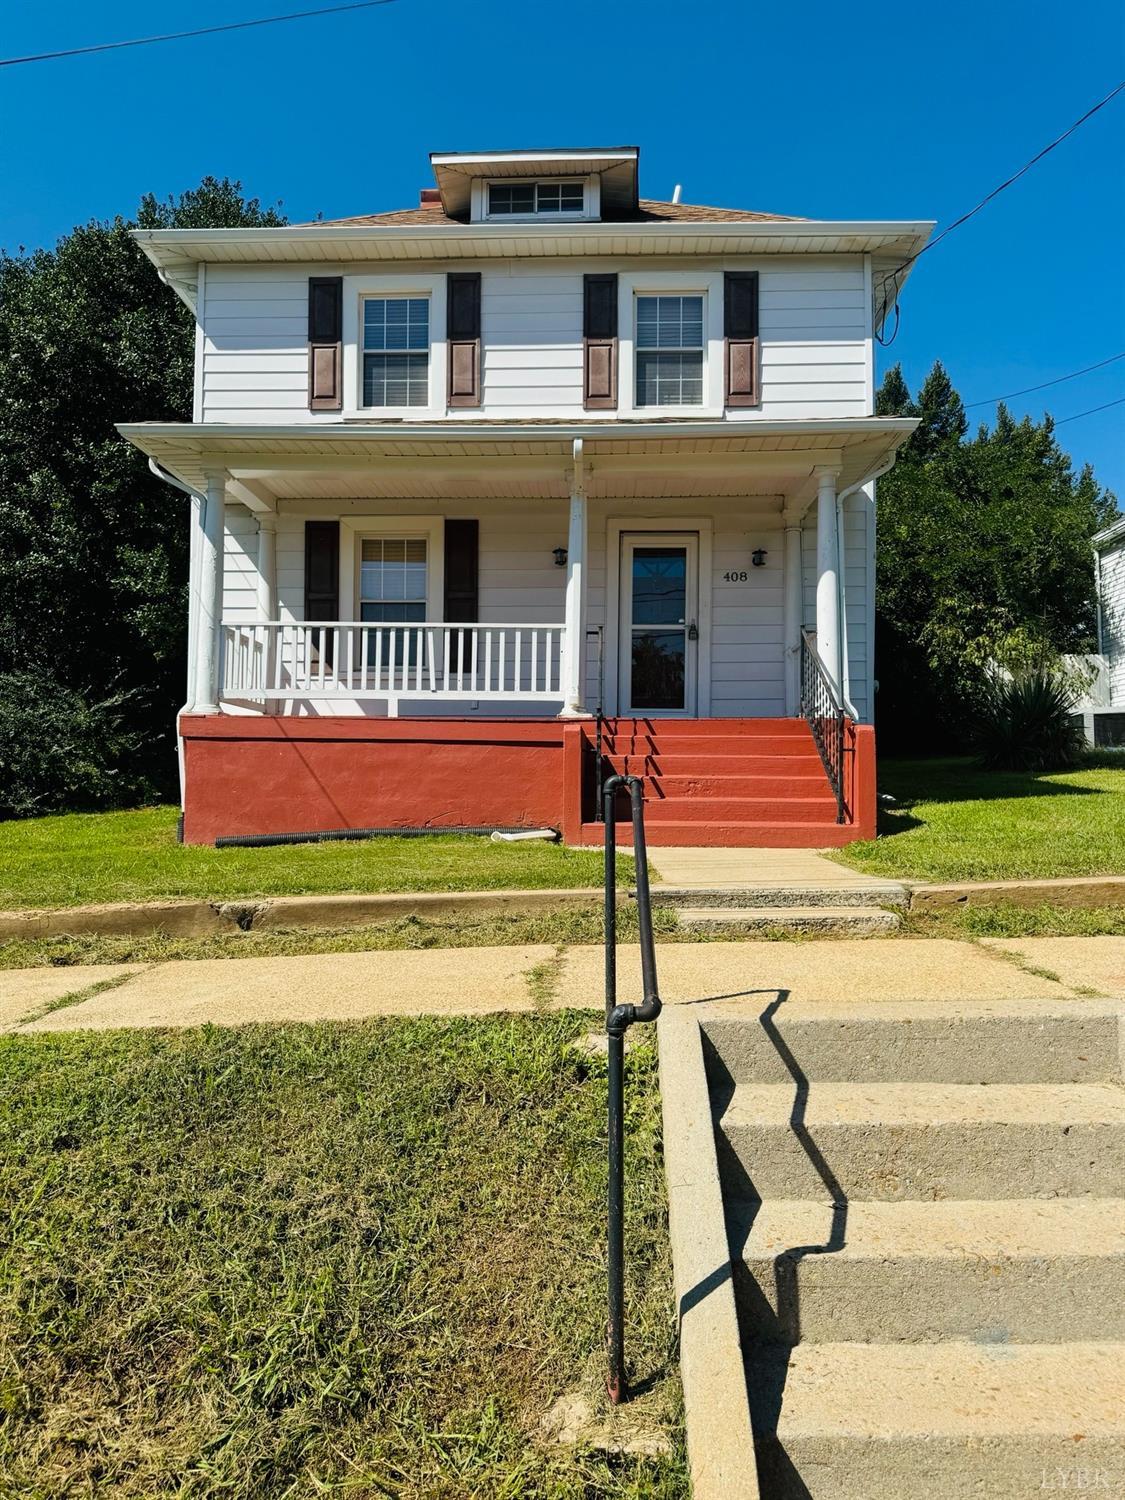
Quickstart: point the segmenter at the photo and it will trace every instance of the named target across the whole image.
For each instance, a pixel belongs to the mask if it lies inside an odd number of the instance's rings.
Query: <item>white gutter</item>
[[[195,706],[194,681],[194,642],[197,626],[197,613],[194,581],[196,574],[197,539],[205,517],[207,501],[205,494],[192,488],[165,469],[153,457],[148,458],[148,467],[154,476],[187,495],[191,502],[192,520],[189,543],[189,607],[187,659],[188,663],[187,700],[176,713],[176,732],[181,811],[186,808],[186,774],[183,741],[179,728],[180,716],[193,711]]]

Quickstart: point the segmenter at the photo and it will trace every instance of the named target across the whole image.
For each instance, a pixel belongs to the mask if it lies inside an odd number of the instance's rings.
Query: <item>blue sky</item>
[[[209,173],[240,178],[248,192],[282,204],[293,221],[410,206],[429,179],[429,150],[553,144],[639,144],[644,196],[667,197],[682,182],[684,200],[824,217],[956,218],[1106,93],[1123,74],[1122,10],[1115,0],[1074,0],[1050,7],[979,0],[873,9],[809,0],[799,5],[621,3],[575,0],[565,5],[399,0],[383,8],[116,53],[0,69],[0,246],[49,245],[78,221],[133,212],[142,192],[178,193]],[[901,333],[880,368],[899,358],[913,387],[940,357],[967,403],[1032,385],[1125,350],[1125,94],[917,266],[905,293]],[[5,0],[0,46],[3,57],[314,7],[316,0],[109,0],[102,4]],[[1061,427],[1060,441],[1125,500],[1125,405]],[[1125,395],[1125,361],[1012,404],[1014,410],[1068,416]]]

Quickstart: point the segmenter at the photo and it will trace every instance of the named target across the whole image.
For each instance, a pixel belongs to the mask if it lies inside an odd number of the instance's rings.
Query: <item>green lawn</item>
[[[988,880],[1125,873],[1125,763],[1049,775],[986,772],[966,760],[881,761],[878,790],[894,795],[897,805],[880,809],[878,839],[845,847],[837,857],[844,863],[874,874],[933,881]]]
[[[648,1389],[622,1413],[627,1434],[672,1432],[669,1457],[629,1457],[547,1442],[539,1424],[561,1394],[584,1393],[603,1422],[605,1068],[570,1045],[591,1019],[574,1013],[472,1020],[380,1020],[356,1024],[0,1038],[0,1468],[5,1496],[138,1500],[160,1495],[294,1500],[327,1495],[425,1500],[686,1497],[660,1150],[655,1054],[650,1040],[629,1055],[628,1147],[629,1345],[633,1378]]]
[[[56,816],[0,823],[0,907],[58,907],[78,904],[180,897],[215,899],[291,894],[572,887],[601,884],[603,855],[598,850],[575,850],[543,843],[494,844],[488,838],[445,836],[302,845],[260,849],[217,849],[207,846],[180,846],[175,840],[177,809],[160,807],[124,812]],[[622,865],[622,879],[628,879],[633,866],[627,858]]]

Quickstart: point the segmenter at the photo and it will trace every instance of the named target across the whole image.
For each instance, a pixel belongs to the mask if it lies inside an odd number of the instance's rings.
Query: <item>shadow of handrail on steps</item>
[[[801,1339],[799,1268],[805,1257],[834,1253],[845,1248],[849,1202],[846,1192],[808,1129],[807,1114],[810,1082],[776,1023],[777,1013],[789,997],[789,990],[779,990],[757,1019],[793,1081],[794,1093],[788,1123],[824,1186],[831,1212],[828,1235],[824,1241],[787,1247],[774,1257],[775,1299],[772,1307],[747,1271],[738,1277],[737,1309],[744,1352],[751,1419],[758,1448],[762,1500],[809,1500],[810,1494],[776,1436],[792,1349]],[[714,1118],[732,1267],[742,1261],[747,1240],[763,1203],[752,1178],[721,1129],[721,1119],[735,1091],[735,1081],[704,1029],[703,1040]]]

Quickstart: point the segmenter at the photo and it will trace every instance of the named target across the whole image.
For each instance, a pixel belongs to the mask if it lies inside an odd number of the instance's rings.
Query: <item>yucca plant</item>
[[[1075,713],[1077,695],[1074,686],[1056,671],[1039,668],[1006,678],[992,677],[985,691],[973,736],[974,747],[983,769],[1036,772],[1070,769],[1080,761],[1086,746],[1084,727]]]

